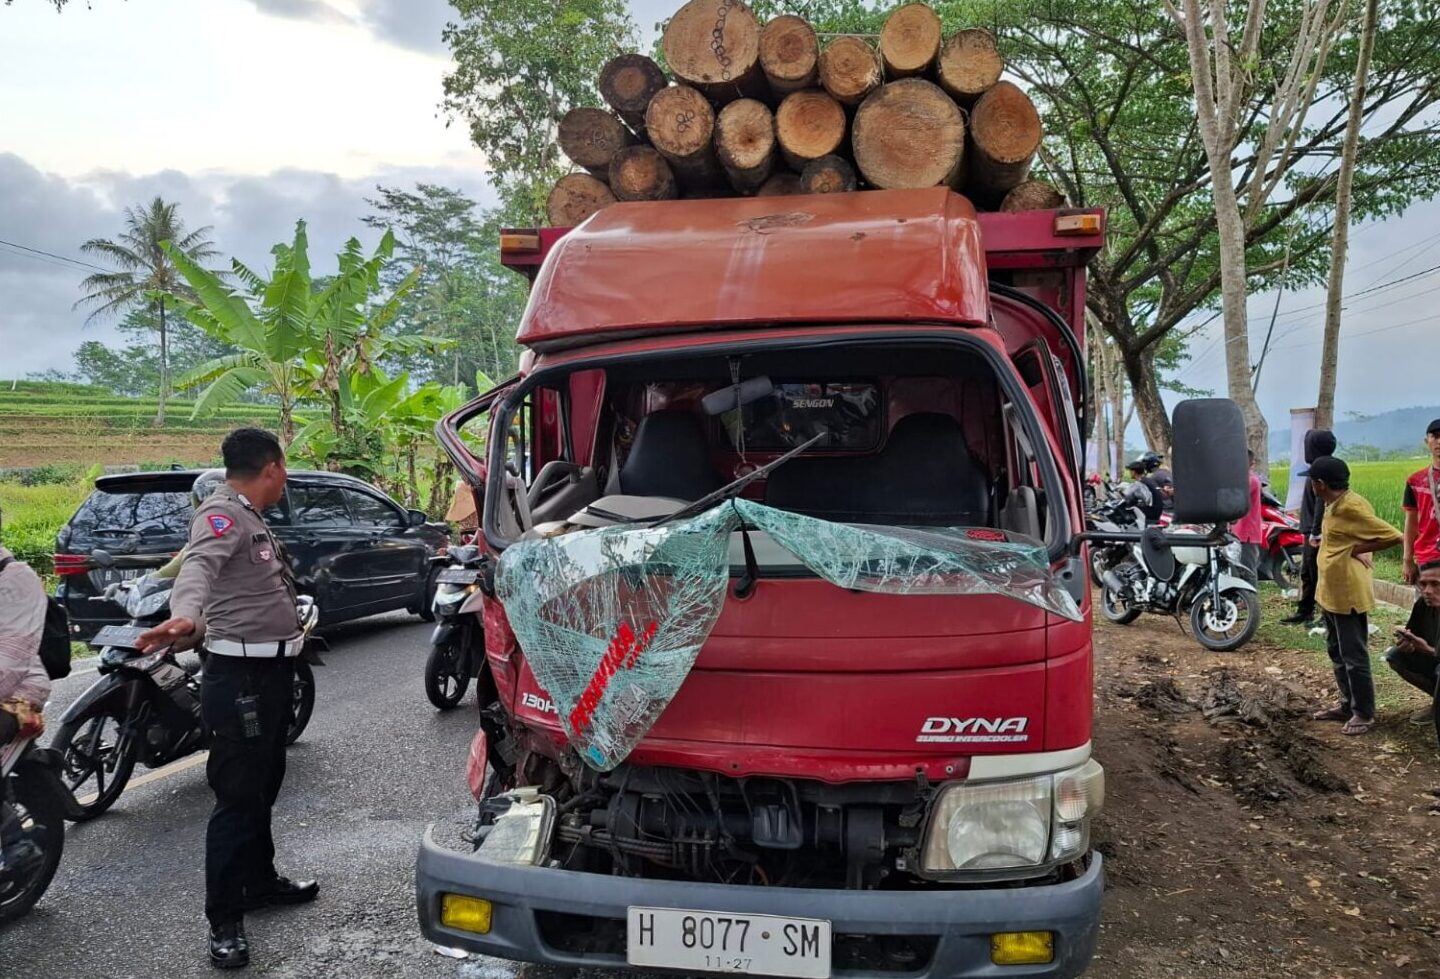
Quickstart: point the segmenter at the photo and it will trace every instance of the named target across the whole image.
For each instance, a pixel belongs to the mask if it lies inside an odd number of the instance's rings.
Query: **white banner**
[[[1297,510],[1301,505],[1305,481],[1302,474],[1306,467],[1304,455],[1304,439],[1306,434],[1314,428],[1315,408],[1291,408],[1291,442],[1290,455],[1291,461],[1290,476],[1285,504],[1288,510]]]

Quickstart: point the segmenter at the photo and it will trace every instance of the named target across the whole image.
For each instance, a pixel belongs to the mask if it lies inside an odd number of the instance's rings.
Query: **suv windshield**
[[[182,536],[186,534],[191,514],[191,506],[188,493],[155,491],[119,492],[96,490],[71,519],[70,526],[74,534],[102,537],[109,535],[134,534],[145,536]]]

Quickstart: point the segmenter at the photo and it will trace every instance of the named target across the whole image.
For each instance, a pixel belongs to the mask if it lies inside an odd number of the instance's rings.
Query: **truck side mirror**
[[[1229,523],[1242,517],[1249,511],[1249,472],[1245,423],[1239,407],[1232,399],[1191,399],[1180,403],[1174,409],[1172,455],[1175,492],[1174,522],[1208,524]]]

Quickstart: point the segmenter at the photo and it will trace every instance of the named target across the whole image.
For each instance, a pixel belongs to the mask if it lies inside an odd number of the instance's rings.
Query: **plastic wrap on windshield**
[[[1081,617],[1074,601],[1052,576],[1044,548],[1005,540],[999,532],[973,529],[917,529],[832,523],[743,500],[729,500],[693,517],[658,526],[627,524],[517,543],[502,554],[496,592],[536,678],[556,704],[567,736],[586,763],[600,771],[612,770],[628,756],[678,692],[720,614],[730,583],[730,535],[742,528],[764,531],[818,576],[842,588],[891,594],[1001,595],[1075,621]]]

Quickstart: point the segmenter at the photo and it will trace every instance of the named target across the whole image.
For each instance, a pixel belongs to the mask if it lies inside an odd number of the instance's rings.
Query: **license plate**
[[[138,638],[146,629],[142,627],[136,627],[112,625],[101,628],[90,641],[90,645],[97,648],[107,646],[132,649],[138,649]]]
[[[473,569],[455,568],[449,568],[441,571],[437,578],[437,583],[448,584],[469,584],[477,581],[479,572]]]
[[[730,914],[673,909],[633,907],[628,909],[627,957],[629,965],[691,971],[828,979],[831,971],[831,922],[823,920],[748,914]]]
[[[111,584],[134,579],[144,573],[143,569],[133,568],[122,569],[110,568],[92,570],[89,574],[92,584],[98,589],[102,589]]]

